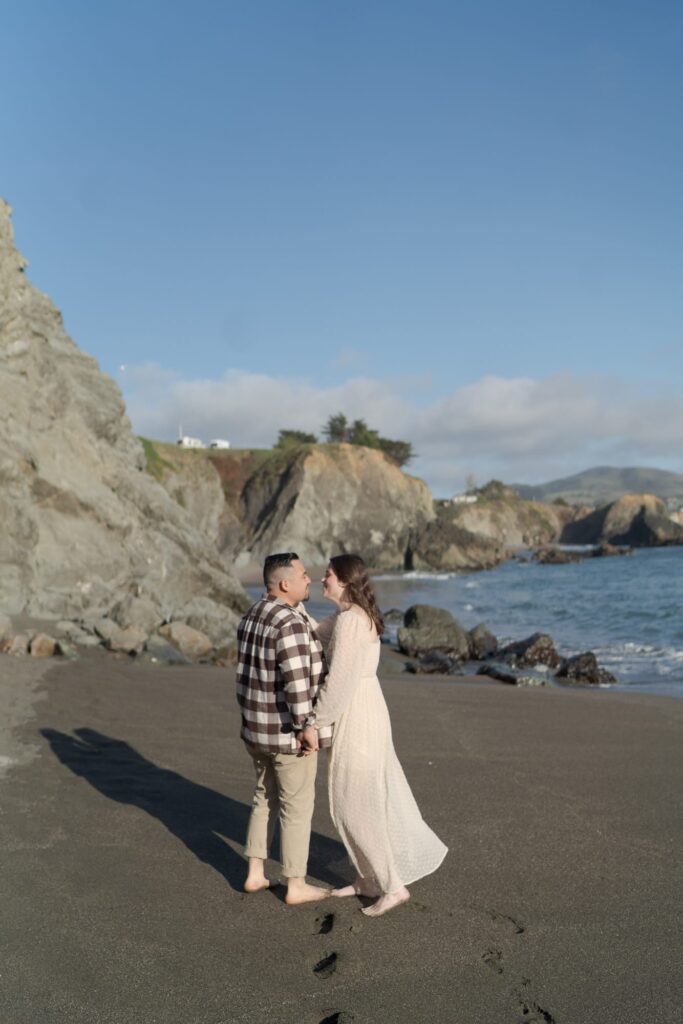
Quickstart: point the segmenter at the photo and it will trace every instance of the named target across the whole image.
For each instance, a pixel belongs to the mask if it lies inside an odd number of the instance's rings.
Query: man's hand
[[[300,751],[306,756],[318,750],[319,744],[317,731],[314,726],[307,726],[299,732],[300,742]]]

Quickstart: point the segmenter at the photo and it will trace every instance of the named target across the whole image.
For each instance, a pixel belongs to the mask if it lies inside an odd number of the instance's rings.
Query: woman
[[[352,885],[332,891],[333,896],[377,896],[377,901],[362,911],[369,916],[378,916],[411,898],[406,885],[438,869],[448,849],[424,822],[394,750],[388,711],[377,676],[383,622],[365,565],[359,556],[350,554],[332,557],[322,582],[324,597],[335,604],[339,611],[316,626],[322,642],[330,641],[328,655],[331,670],[315,705],[317,728],[334,723],[334,736],[329,765],[329,791],[331,815],[358,874]]]

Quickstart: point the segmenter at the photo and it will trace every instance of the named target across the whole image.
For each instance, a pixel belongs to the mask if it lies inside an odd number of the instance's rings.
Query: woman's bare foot
[[[312,885],[305,882],[305,879],[291,878],[288,881],[287,892],[285,898],[285,903],[290,906],[313,902],[317,902],[327,898],[330,894],[330,889]]]
[[[410,893],[406,887],[402,887],[401,889],[393,893],[385,893],[373,904],[362,911],[366,916],[373,917],[381,916],[390,910],[406,902],[410,899]]]
[[[371,897],[377,897],[379,894],[376,888],[373,888],[370,882],[364,879],[356,878],[352,884],[337,889],[333,889],[329,895],[336,897],[360,896]]]

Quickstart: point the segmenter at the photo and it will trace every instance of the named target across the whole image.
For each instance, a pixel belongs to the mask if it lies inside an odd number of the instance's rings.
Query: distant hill
[[[514,490],[524,499],[531,500],[553,501],[560,498],[571,504],[601,505],[611,502],[624,495],[644,493],[654,494],[666,502],[669,507],[683,506],[683,474],[649,468],[595,467],[574,475],[537,485],[513,485]]]

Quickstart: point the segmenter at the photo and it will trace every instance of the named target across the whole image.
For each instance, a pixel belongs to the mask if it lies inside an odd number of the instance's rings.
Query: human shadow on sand
[[[221,837],[242,844],[245,839],[250,807],[225,795],[151,762],[126,742],[110,737],[90,728],[77,728],[72,735],[46,728],[40,730],[59,760],[76,775],[82,777],[107,798],[139,808],[156,818],[198,858],[221,874],[234,889],[241,890],[246,868],[244,858],[230,848]],[[342,843],[316,832],[312,832],[308,871],[313,877],[333,885],[345,884],[345,879],[329,867],[346,856]]]

